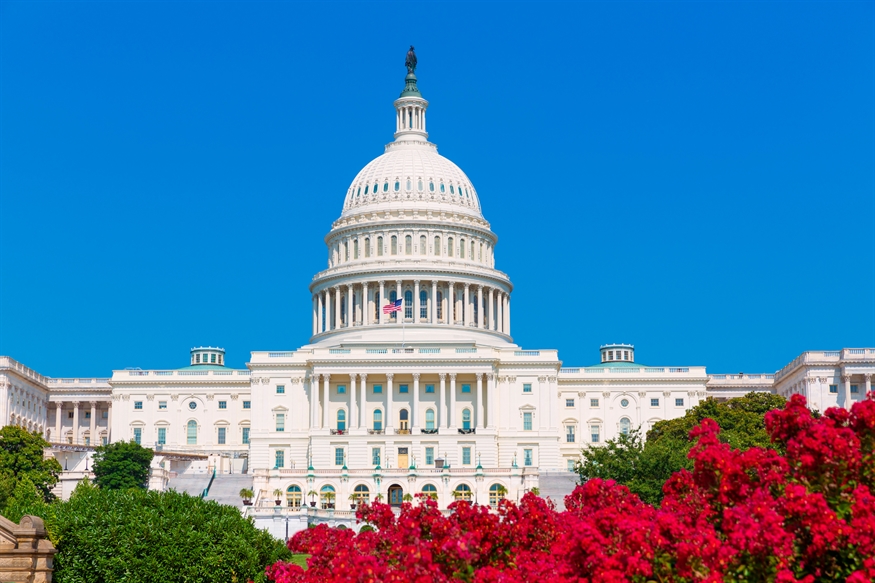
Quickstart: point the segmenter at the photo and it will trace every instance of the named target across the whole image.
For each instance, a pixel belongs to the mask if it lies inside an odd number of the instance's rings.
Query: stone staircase
[[[172,477],[168,480],[167,489],[171,489],[181,493],[184,492],[194,496],[200,496],[209,483],[211,474],[202,473],[197,474],[183,475]]]
[[[541,471],[539,478],[539,488],[541,497],[547,498],[548,497],[554,502],[558,511],[564,510],[564,497],[572,492],[578,483],[579,478],[578,474],[568,471],[555,470],[551,471]]]
[[[214,479],[206,500],[216,501],[218,503],[238,507],[242,507],[242,500],[239,495],[240,490],[244,488],[252,489],[253,485],[253,476],[246,474],[217,474]]]

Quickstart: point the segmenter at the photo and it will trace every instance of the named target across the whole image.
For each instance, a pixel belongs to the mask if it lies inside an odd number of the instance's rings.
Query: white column
[[[323,392],[322,415],[323,422],[322,423],[322,429],[326,429],[329,428],[329,421],[328,417],[329,413],[329,404],[330,374],[322,374],[323,382]]]
[[[455,282],[450,281],[452,282],[448,282],[447,307],[446,320],[448,325],[455,325],[455,314],[454,316],[455,300],[454,288]]]
[[[317,317],[318,309],[317,294],[314,294],[312,300],[313,298],[313,317],[312,334],[315,335],[318,333],[317,324]]]
[[[353,309],[353,285],[348,283],[347,288],[347,327],[354,327],[355,315]]]
[[[78,444],[79,442],[78,429],[79,431],[79,401],[73,401],[72,403],[74,408],[73,410],[74,414],[73,423],[73,444]]]
[[[323,332],[329,331],[332,329],[331,325],[332,313],[330,289],[324,289],[323,292],[323,305],[325,321],[324,322]]]
[[[456,420],[456,373],[449,373],[450,379],[449,408],[450,406],[449,417],[450,428],[454,429],[457,427]]]
[[[90,413],[90,425],[89,429],[90,439],[90,445],[95,446],[99,445],[99,441],[96,437],[96,428],[97,406],[97,401],[90,401],[91,410]]]
[[[465,282],[464,286],[463,305],[463,324],[466,328],[470,325],[471,321],[471,306],[469,300],[469,284]]]
[[[843,383],[844,387],[844,391],[845,403],[844,407],[847,409],[851,409],[852,399],[850,389],[850,375],[845,374],[841,376]]]
[[[321,294],[317,294],[318,300],[317,330],[321,333],[325,331],[323,323],[323,296],[324,292]]]
[[[361,398],[359,404],[359,427],[363,428],[367,428],[366,411],[367,410],[366,403],[366,384],[367,374],[363,373],[359,375],[361,380],[360,387]]]
[[[438,409],[439,413],[439,427],[448,427],[445,386],[446,382],[446,373],[439,373],[440,384],[439,385],[439,405]]]
[[[505,307],[505,316],[506,324],[505,333],[510,336],[511,333],[511,328],[510,321],[511,323],[510,314],[510,295],[509,292],[506,296]]]
[[[431,324],[437,324],[437,281],[432,279],[432,287],[430,301],[430,310],[429,312]]]
[[[342,301],[341,290],[340,286],[334,286],[333,288],[335,296],[335,329],[340,329],[342,326]]]
[[[56,411],[55,430],[52,441],[56,443],[63,443],[61,433],[63,409],[63,404],[64,403],[60,402],[55,403]]]
[[[110,401],[108,409],[107,437],[107,443],[111,443],[112,433],[111,435],[112,421],[112,404]]]
[[[368,295],[368,283],[363,281],[362,286],[362,325],[370,325],[370,303]]]
[[[421,304],[419,295],[420,295],[420,280],[414,280],[414,299],[413,322],[418,324],[420,320],[420,314]]]
[[[504,333],[503,308],[503,292],[499,290],[496,299],[496,307],[497,311],[496,320],[496,329],[500,332]]]
[[[350,377],[349,397],[350,401],[348,422],[349,420],[349,429],[357,428],[357,423],[358,419],[357,410],[356,381],[357,374],[351,372]]]
[[[481,430],[485,428],[485,413],[483,407],[483,373],[477,373],[476,376],[477,381],[476,412],[476,427]]]
[[[488,427],[493,428],[497,428],[497,410],[498,412],[497,403],[496,380],[496,375],[493,373],[488,373],[487,378],[487,396],[488,418]]]
[[[490,288],[489,295],[489,323],[488,328],[491,330],[497,330],[497,323],[495,307],[495,288]]]
[[[418,427],[419,394],[419,385],[420,373],[413,373],[413,396],[411,410],[411,434],[414,427]]]
[[[864,396],[869,394],[870,391],[871,393],[871,382],[872,374],[870,373],[866,373],[864,374],[865,384],[865,391]]]
[[[396,323],[400,325],[403,321],[404,315],[406,311],[406,302],[403,302],[402,287],[402,280],[396,280],[396,299],[402,299],[402,305],[403,309],[399,312],[396,312]]]
[[[386,402],[386,417],[385,422],[386,434],[393,433],[392,428],[394,427],[393,408],[393,381],[394,373],[387,373]]]
[[[378,316],[378,320],[379,324],[383,324],[385,321],[384,315],[382,310],[382,306],[386,304],[385,289],[385,281],[381,280],[379,282],[379,305],[377,306]]]
[[[482,285],[477,285],[477,309],[478,317],[477,328],[484,328],[485,314],[485,307],[483,301],[483,289]]]
[[[310,376],[309,387],[310,411],[310,428],[314,429],[318,428],[318,394],[320,375],[314,374]]]

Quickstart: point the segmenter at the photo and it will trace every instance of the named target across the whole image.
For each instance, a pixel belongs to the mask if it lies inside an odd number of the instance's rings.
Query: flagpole
[[[402,317],[402,344],[401,348],[403,349],[405,344],[405,315],[406,309],[402,299],[402,306],[401,304],[402,310],[401,309]]]

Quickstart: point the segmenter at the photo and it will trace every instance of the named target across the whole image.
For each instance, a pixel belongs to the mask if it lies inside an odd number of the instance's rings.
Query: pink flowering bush
[[[689,434],[696,443],[690,453],[694,470],[677,472],[665,483],[662,507],[652,507],[613,481],[591,479],[565,498],[566,511],[558,513],[550,502],[528,493],[518,504],[502,500],[497,511],[463,501],[453,503],[451,515],[442,515],[434,501],[422,497],[415,503],[404,503],[397,517],[386,504],[362,505],[356,516],[377,530],[356,535],[353,531],[320,526],[297,534],[288,544],[293,552],[310,554],[307,570],[281,561],[267,568],[267,576],[278,583],[430,582],[518,583],[534,581],[565,583],[675,582],[802,583],[826,582],[871,583],[875,577],[875,395],[870,393],[866,400],[855,404],[850,412],[834,408],[815,419],[801,396],[793,396],[784,408],[766,415],[766,426],[772,440],[786,455],[759,447],[740,452],[719,441],[717,423],[707,418]]]

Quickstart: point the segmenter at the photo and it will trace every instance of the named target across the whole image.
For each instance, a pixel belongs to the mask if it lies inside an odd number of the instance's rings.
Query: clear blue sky
[[[104,376],[123,367],[172,368],[186,365],[190,346],[205,344],[225,346],[229,364],[242,367],[253,350],[290,350],[307,343],[311,325],[310,278],[327,264],[324,238],[358,169],[380,154],[395,128],[392,102],[403,87],[405,51],[417,46],[419,87],[429,102],[429,137],[472,178],[499,241],[496,264],[514,281],[512,332],[524,348],[557,348],[566,366],[593,365],[603,342],[634,342],[641,363],[666,366],[707,365],[709,372],[773,372],[803,351],[875,345],[875,2],[578,2],[552,3],[14,2],[2,1],[0,13],[0,351],[49,376]]]

